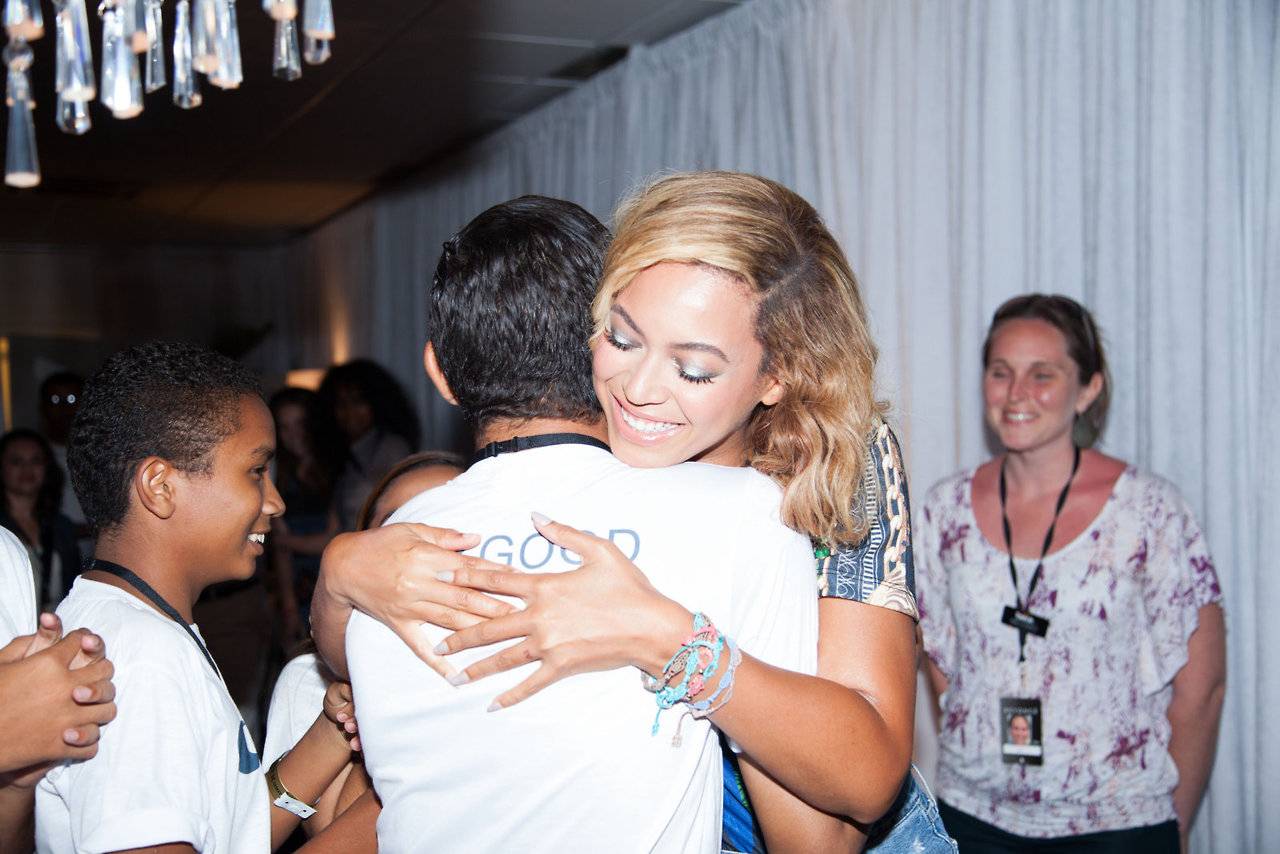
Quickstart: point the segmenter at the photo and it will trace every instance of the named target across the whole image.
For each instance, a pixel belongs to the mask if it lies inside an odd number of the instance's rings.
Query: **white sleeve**
[[[27,551],[13,533],[0,526],[0,647],[5,646],[16,637],[33,633],[36,629],[36,609],[34,579]]]
[[[263,765],[268,767],[300,741],[323,710],[323,698],[328,686],[320,672],[316,655],[309,654],[296,657],[288,662],[282,671],[274,688],[268,714],[267,730],[263,747]]]
[[[771,524],[740,524],[737,534],[731,628],[728,632],[743,651],[766,663],[789,670],[810,675],[816,673],[818,632],[816,564],[809,538],[784,527],[778,520],[779,493],[769,484],[770,488],[753,490],[752,500],[770,508]],[[750,514],[742,519],[759,519],[759,514]]]
[[[216,843],[210,819],[210,797],[226,797],[224,792],[212,791],[204,772],[212,739],[224,725],[211,720],[199,706],[207,691],[178,669],[181,661],[159,661],[133,661],[115,671],[118,717],[102,730],[98,753],[93,759],[68,765],[50,774],[41,785],[50,785],[64,802],[69,813],[70,832],[77,852],[95,854],[180,842],[188,842],[198,851],[211,850]]]

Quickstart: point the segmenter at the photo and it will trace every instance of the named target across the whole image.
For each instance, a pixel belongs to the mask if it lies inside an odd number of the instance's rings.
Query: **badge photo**
[[[1006,764],[1043,765],[1042,720],[1040,700],[1033,698],[1000,698],[1000,719],[1002,728],[1001,745],[1002,761]]]

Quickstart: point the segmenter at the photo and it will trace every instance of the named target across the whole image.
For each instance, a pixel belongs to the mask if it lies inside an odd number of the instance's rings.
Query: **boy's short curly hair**
[[[150,455],[163,458],[183,472],[211,472],[213,448],[239,428],[239,400],[246,396],[262,397],[258,381],[244,366],[221,354],[183,342],[149,342],[113,354],[89,380],[69,437],[67,460],[72,484],[87,518],[99,532],[111,530],[123,522],[129,507],[129,484],[139,463]]]

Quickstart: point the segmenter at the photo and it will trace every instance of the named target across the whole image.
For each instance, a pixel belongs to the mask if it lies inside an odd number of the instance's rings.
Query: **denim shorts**
[[[879,854],[958,854],[957,843],[948,834],[944,826],[935,801],[914,766],[895,808],[878,826],[872,829],[865,851]]]

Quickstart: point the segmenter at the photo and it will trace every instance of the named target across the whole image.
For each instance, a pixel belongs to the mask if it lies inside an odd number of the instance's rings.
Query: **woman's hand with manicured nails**
[[[347,619],[353,607],[387,626],[427,664],[447,679],[456,671],[433,651],[421,629],[424,622],[447,629],[458,629],[510,613],[514,606],[471,589],[442,582],[437,576],[442,572],[483,571],[510,573],[510,568],[459,552],[479,544],[479,536],[417,523],[396,523],[365,531],[342,534],[334,539],[325,551],[313,606],[312,630],[322,656],[338,676],[345,674],[345,652],[343,644]]]
[[[558,680],[580,673],[634,666],[656,675],[692,627],[692,614],[657,591],[643,574],[613,543],[534,513],[532,517],[538,532],[551,542],[581,556],[581,568],[561,573],[531,574],[493,571],[472,567],[442,571],[439,579],[461,588],[515,597],[523,601],[524,609],[473,624],[447,637],[434,651],[442,655],[519,638],[520,642],[471,665],[449,681],[461,684],[539,660],[540,668],[517,686],[497,697],[490,709],[507,707],[522,701]]]

